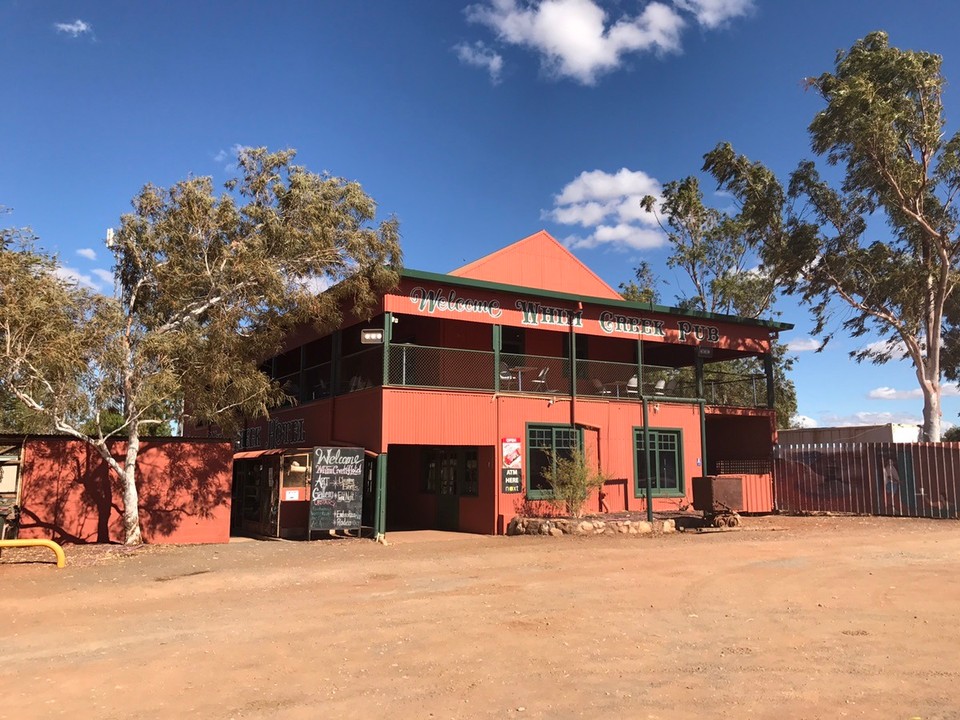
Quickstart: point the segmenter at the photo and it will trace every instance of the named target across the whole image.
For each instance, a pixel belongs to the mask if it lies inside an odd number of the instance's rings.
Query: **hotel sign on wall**
[[[266,443],[264,447],[263,427],[258,425],[238,432],[237,445],[239,449],[258,449],[263,447],[270,448],[302,444],[305,438],[305,425],[303,417],[288,421],[283,421],[272,419],[268,421],[266,428]]]
[[[581,328],[607,335],[615,334],[659,338],[676,337],[681,344],[718,344],[722,336],[718,327],[685,320],[676,320],[676,330],[667,326],[667,320],[626,315],[602,310],[597,320],[585,320],[584,311],[548,305],[536,301],[516,299],[513,303],[522,326],[535,327],[547,326],[567,328]],[[428,314],[483,315],[497,321],[504,317],[505,309],[501,300],[494,298],[482,298],[462,296],[452,289],[428,289],[418,285],[410,290],[408,298],[419,312]]]

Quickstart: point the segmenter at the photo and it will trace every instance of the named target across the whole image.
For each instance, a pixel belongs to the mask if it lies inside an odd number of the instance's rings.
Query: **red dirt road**
[[[149,547],[129,554],[117,548],[68,548],[68,568],[57,571],[51,554],[6,550],[0,563],[0,718],[412,718],[915,718],[960,718],[960,524],[954,521],[774,517],[747,519],[744,530],[651,537],[562,538],[395,535],[387,548],[365,541],[299,543],[246,541],[221,546]]]

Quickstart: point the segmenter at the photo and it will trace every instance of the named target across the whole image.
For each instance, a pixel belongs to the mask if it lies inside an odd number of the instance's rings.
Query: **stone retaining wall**
[[[518,516],[512,519],[507,528],[507,535],[547,535],[557,537],[564,535],[644,535],[658,533],[671,533],[677,531],[674,519],[659,520],[652,523],[642,520],[619,519],[615,520],[602,520],[595,518],[535,518]]]

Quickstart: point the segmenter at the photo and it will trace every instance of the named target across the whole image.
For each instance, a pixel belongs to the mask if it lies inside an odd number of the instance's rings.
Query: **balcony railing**
[[[637,364],[591,360],[577,360],[575,378],[571,379],[570,361],[562,357],[501,353],[497,362],[494,352],[414,345],[396,344],[388,347],[387,384],[392,386],[551,395],[570,395],[574,388],[577,395],[612,400],[638,400],[641,394],[651,397],[698,399],[694,369],[644,365],[639,373]],[[710,404],[750,407],[766,407],[766,384],[764,375],[745,376],[727,373],[705,373],[705,400]],[[341,381],[340,392],[348,392],[380,383],[367,379],[346,385]],[[349,358],[344,358],[342,378],[353,377],[346,370]],[[363,378],[375,378],[372,367],[370,374],[357,374]]]
[[[742,375],[731,373],[706,371],[704,375],[704,398],[708,404],[723,406],[752,407],[767,407],[767,385],[765,375],[760,374]]]
[[[575,376],[571,378],[571,364],[568,358],[527,354],[500,353],[498,360],[494,352],[402,344],[387,345],[386,385],[416,388],[463,390],[525,394],[580,396],[611,400],[637,400],[642,396],[698,400],[695,369],[645,365],[638,369],[637,364],[583,359],[576,362]],[[384,376],[384,346],[375,346],[341,357],[334,382],[332,362],[327,362],[306,368],[301,372],[278,378],[289,395],[302,403],[382,385]],[[704,400],[712,405],[746,407],[765,407],[767,403],[766,377],[761,374],[740,374],[707,369],[704,374]]]

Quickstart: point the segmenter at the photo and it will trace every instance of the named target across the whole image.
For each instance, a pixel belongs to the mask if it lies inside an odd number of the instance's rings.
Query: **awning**
[[[274,456],[286,454],[308,454],[313,452],[313,447],[309,448],[277,448],[254,450],[245,450],[234,453],[233,458],[235,460],[252,459],[267,456]],[[336,442],[329,442],[316,447],[357,447],[352,445],[343,444]],[[379,453],[363,448],[366,457],[377,458]]]
[[[234,460],[259,458],[265,456],[271,456],[282,455],[286,453],[297,454],[310,453],[313,449],[281,448],[272,448],[268,449],[242,451],[234,453]]]

